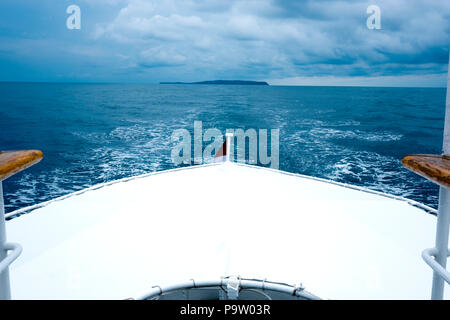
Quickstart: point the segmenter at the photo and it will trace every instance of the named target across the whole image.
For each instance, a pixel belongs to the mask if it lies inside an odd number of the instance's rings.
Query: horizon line
[[[20,81],[0,80],[0,84],[10,83],[35,84],[67,84],[106,85],[165,85],[163,86],[172,85],[186,85],[191,83],[163,84],[159,82],[124,82],[102,81],[38,81]],[[390,85],[392,86],[374,85],[371,86],[367,85],[325,85],[303,84],[282,84],[284,85],[276,84],[270,84],[270,82],[266,80],[260,80],[267,82],[269,87],[345,87],[378,88],[425,88],[444,89],[448,86],[402,86]],[[259,80],[250,80],[253,81],[261,81]],[[204,84],[210,86],[210,84]],[[220,85],[219,83],[214,85]],[[247,87],[250,85],[244,85]]]

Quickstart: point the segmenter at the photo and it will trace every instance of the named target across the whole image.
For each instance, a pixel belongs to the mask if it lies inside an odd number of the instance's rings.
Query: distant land
[[[197,84],[218,85],[265,85],[265,86],[269,85],[267,82],[263,81],[255,81],[235,80],[213,80],[211,81],[191,82],[160,82],[160,84]]]

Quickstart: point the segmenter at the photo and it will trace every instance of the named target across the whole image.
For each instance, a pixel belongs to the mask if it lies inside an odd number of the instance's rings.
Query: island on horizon
[[[269,85],[267,82],[263,81],[255,81],[235,80],[213,80],[211,81],[191,82],[160,82],[160,84],[198,84],[219,85],[263,85],[267,86]]]

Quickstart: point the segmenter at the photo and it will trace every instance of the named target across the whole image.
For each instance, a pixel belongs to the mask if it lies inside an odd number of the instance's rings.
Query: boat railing
[[[422,253],[422,257],[427,264],[432,268],[434,272],[448,283],[450,284],[450,272],[449,272],[438,263],[435,259],[435,258],[438,254],[438,252],[437,248],[428,248],[430,249],[425,249]],[[450,250],[448,250],[447,255],[447,259],[450,255]]]
[[[272,300],[272,296],[278,294],[284,299],[290,297],[294,299],[315,300],[321,299],[305,290],[303,286],[295,286],[283,283],[257,279],[248,279],[237,277],[225,277],[215,280],[208,280],[196,281],[192,279],[188,281],[166,286],[155,286],[148,292],[136,300],[156,300],[167,297],[172,300],[175,297],[181,297],[185,300],[189,295],[188,290],[205,289],[202,294],[198,292],[192,297],[197,299],[202,297],[212,299],[218,298],[220,300],[237,300],[242,298],[241,294],[247,291],[251,291],[268,300]],[[213,290],[215,293],[208,292],[207,289]],[[255,295],[250,298],[256,299]]]
[[[2,300],[11,298],[9,278],[9,266],[18,258],[22,251],[20,244],[14,243],[8,243],[6,240],[6,234],[5,217],[3,196],[2,181],[40,161],[43,157],[42,151],[36,150],[25,150],[23,151],[16,151],[0,152],[0,232],[0,299]]]
[[[446,269],[446,264],[450,251],[448,247],[450,216],[450,157],[444,155],[419,154],[405,156],[402,160],[403,165],[408,169],[422,176],[427,179],[440,185],[439,202],[439,208],[437,218],[435,248],[425,249],[422,253],[422,257],[426,263],[430,266],[433,271],[433,281],[431,298],[434,300],[440,300],[444,298],[444,291],[445,285],[444,281],[450,284],[450,274]]]
[[[0,262],[0,274],[9,267],[9,265],[13,262],[18,258],[22,251],[22,248],[20,244],[16,243],[4,243],[3,248],[3,249],[7,251],[12,251],[1,261]]]

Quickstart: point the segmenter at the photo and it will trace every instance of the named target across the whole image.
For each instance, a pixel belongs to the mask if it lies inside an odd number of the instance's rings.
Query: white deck
[[[67,197],[7,222],[8,241],[22,243],[23,253],[11,267],[12,296],[16,299],[121,299],[140,296],[156,285],[170,284],[191,279],[206,280],[232,275],[298,284],[302,283],[306,290],[322,298],[337,299],[430,299],[432,270],[421,260],[421,250],[434,246],[436,217],[404,201],[343,187],[339,185],[256,167],[226,163],[170,171],[120,182]],[[447,300],[450,291],[446,284]]]

